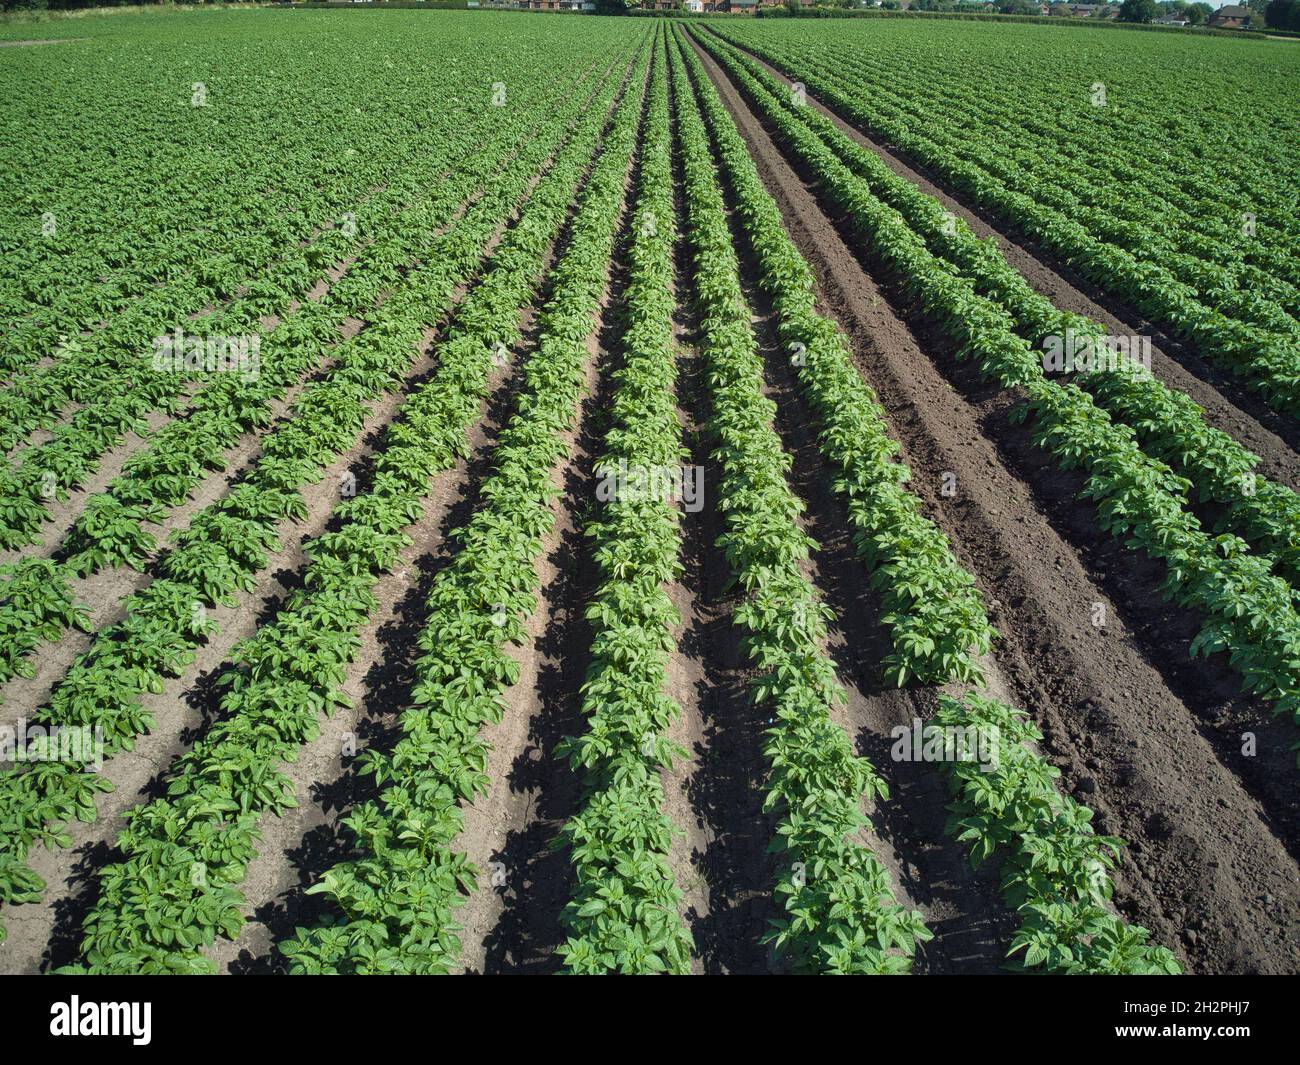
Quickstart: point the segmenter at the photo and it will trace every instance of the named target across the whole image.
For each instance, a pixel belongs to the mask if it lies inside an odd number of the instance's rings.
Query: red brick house
[[[1220,8],[1208,17],[1208,25],[1213,28],[1230,29],[1246,29],[1251,15],[1249,9],[1243,6],[1228,5]]]

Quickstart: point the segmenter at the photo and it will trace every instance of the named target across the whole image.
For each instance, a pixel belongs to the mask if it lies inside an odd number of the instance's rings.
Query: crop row
[[[438,177],[435,193],[365,227],[368,242],[343,275],[319,301],[305,303],[286,316],[267,337],[260,370],[254,381],[237,374],[223,374],[210,381],[193,399],[183,417],[171,421],[150,438],[146,447],[132,456],[108,488],[88,501],[63,545],[71,567],[83,576],[107,565],[127,565],[141,570],[158,547],[143,525],[160,522],[168,509],[181,505],[208,472],[224,469],[223,453],[245,433],[255,433],[269,425],[274,403],[305,375],[318,367],[347,319],[367,317],[379,296],[401,280],[403,270],[428,254],[440,233],[473,198],[480,175],[501,163],[504,140],[492,137],[470,152],[471,139],[457,149],[466,153],[458,165],[445,170],[446,156],[434,156],[426,173]],[[467,131],[472,138],[477,128],[471,124]]]
[[[882,135],[1011,226],[1027,234],[1096,283],[1128,301],[1177,336],[1191,338],[1203,354],[1240,376],[1278,410],[1300,413],[1300,326],[1280,308],[1267,313],[1267,301],[1226,281],[1218,284],[1207,269],[1192,283],[1177,278],[1164,260],[1146,261],[1125,247],[1102,239],[1061,208],[1038,201],[1057,179],[1034,179],[1034,196],[1009,188],[996,171],[959,159],[949,148],[932,142],[926,132],[912,130],[909,123],[887,121],[858,102],[853,93],[858,81],[839,72],[831,60],[825,73],[818,67],[799,65],[795,76],[849,118]],[[789,68],[789,61],[771,49],[754,47],[765,58]],[[1254,323],[1263,314],[1267,324]]]
[[[780,857],[775,893],[781,911],[764,938],[782,959],[799,971],[843,973],[894,973],[907,971],[918,941],[931,937],[918,913],[905,910],[895,900],[886,868],[858,836],[868,823],[858,803],[887,797],[885,783],[866,759],[855,756],[850,739],[830,715],[845,698],[823,646],[831,614],[801,570],[814,541],[798,526],[801,507],[785,479],[791,462],[772,426],[776,407],[762,392],[763,371],[738,273],[738,263],[704,128],[678,53],[673,52],[674,88],[695,293],[708,375],[713,464],[720,470],[715,503],[727,520],[720,542],[735,580],[747,595],[734,614],[746,655],[757,672],[749,686],[752,697],[772,714],[763,752],[769,763],[764,810],[775,818],[771,850]]]
[[[952,265],[932,254],[899,214],[875,197],[866,183],[846,167],[816,134],[789,112],[746,70],[735,51],[710,34],[699,34],[700,43],[716,56],[776,129],[778,137],[817,176],[821,188],[867,242],[873,257],[885,263],[966,356],[976,357],[983,373],[1007,388],[1020,388],[1029,400],[1019,413],[1034,416],[1034,442],[1050,450],[1065,469],[1081,469],[1087,476],[1082,495],[1097,502],[1102,528],[1167,566],[1166,592],[1202,615],[1203,626],[1191,645],[1192,655],[1226,651],[1245,689],[1273,703],[1276,711],[1300,717],[1300,624],[1291,587],[1270,572],[1270,560],[1254,555],[1244,541],[1229,534],[1208,536],[1186,508],[1187,482],[1139,449],[1133,430],[1115,422],[1081,389],[1047,380],[1039,357],[1017,333],[1007,311],[984,297]]]
[[[960,700],[944,695],[930,725],[943,740],[944,756],[938,761],[954,795],[948,831],[969,844],[973,867],[996,855],[1002,860],[1002,892],[1020,918],[1010,953],[1022,953],[1025,968],[1068,974],[1117,975],[1173,975],[1182,971],[1169,949],[1148,944],[1149,931],[1121,920],[1106,907],[1114,892],[1109,873],[1124,841],[1094,833],[1091,811],[1060,791],[1055,782],[1061,774],[1033,748],[1043,737],[1024,712],[970,692]]]
[[[551,135],[528,142],[462,220],[438,238],[427,259],[384,304],[368,328],[341,346],[337,367],[298,398],[294,415],[264,439],[263,454],[247,479],[195,518],[163,565],[163,577],[128,599],[126,621],[101,633],[56,690],[50,705],[34,715],[42,724],[93,725],[102,730],[106,755],[127,747],[154,723],[140,701],[143,693],[161,691],[164,677],[178,675],[213,626],[202,606],[231,601],[238,590],[249,590],[277,547],[276,528],[282,520],[302,514],[301,486],[320,480],[327,464],[353,444],[362,429],[369,403],[402,385],[426,328],[441,317],[455,296],[456,288],[473,272],[498,226],[527,195],[532,180],[563,134],[563,124],[550,120]],[[0,855],[0,899],[33,901],[42,886],[22,862],[34,841],[64,842],[56,826],[72,818],[94,819],[94,792],[108,789],[105,778],[67,761],[44,763],[0,776],[0,815],[5,846]],[[531,239],[531,228],[561,216],[577,148],[570,143],[528,201],[547,205],[542,220],[522,221],[511,231],[515,241],[494,253],[497,260],[510,255],[515,242]],[[468,367],[453,357],[440,370],[443,388],[455,399],[481,383],[496,349],[480,350],[478,340],[460,340],[456,355],[468,348],[475,355]],[[484,316],[493,312],[489,288],[475,305]]]
[[[1201,498],[1227,507],[1219,528],[1242,536],[1257,553],[1269,557],[1289,581],[1300,584],[1300,495],[1285,486],[1253,473],[1259,460],[1228,435],[1205,424],[1202,411],[1189,397],[1163,385],[1137,360],[1116,360],[1116,366],[1076,373],[1075,380],[1111,415],[1135,430],[1140,447],[1192,482]],[[821,138],[847,168],[865,181],[874,195],[898,211],[931,250],[954,264],[981,294],[1001,304],[1015,319],[1018,332],[1034,345],[1042,347],[1049,337],[1092,343],[1099,356],[1104,352],[1104,327],[1077,314],[1061,311],[1033,288],[992,243],[978,240],[967,226],[909,181],[896,175],[876,154],[861,147],[816,110],[798,104],[768,72],[741,57],[746,69],[767,92],[764,102],[784,102],[787,110]]]
[[[820,447],[836,473],[833,489],[844,498],[856,545],[881,596],[884,624],[889,628],[894,650],[884,663],[887,678],[901,686],[913,677],[929,684],[980,679],[977,657],[988,652],[994,635],[972,577],[958,563],[944,534],[920,512],[916,497],[904,487],[911,472],[895,458],[899,445],[889,437],[880,403],[854,366],[846,341],[833,322],[815,313],[812,272],[784,231],[779,209],[763,186],[748,151],[694,55],[686,57],[728,181],[736,197],[737,215],[758,262],[760,284],[774,304],[780,333],[806,399],[820,421]]]
[[[870,83],[872,94],[854,98],[876,121],[930,140],[963,161],[995,173],[1011,187],[1056,207],[1142,258],[1157,250],[1171,264],[1210,284],[1247,289],[1267,298],[1293,304],[1300,281],[1300,261],[1291,242],[1298,231],[1290,215],[1285,175],[1294,154],[1278,129],[1286,124],[1265,87],[1279,71],[1258,65],[1235,87],[1254,97],[1257,111],[1248,123],[1224,122],[1222,110],[1171,109],[1164,99],[1148,99],[1159,79],[1131,77],[1130,71],[1091,86],[1098,72],[1081,70],[1077,54],[1048,56],[1063,43],[1036,38],[1033,48],[989,54],[990,38],[968,35],[964,44],[986,52],[977,65],[944,63],[924,38],[913,37],[899,50],[881,51],[879,41],[855,36],[856,49],[841,37],[831,48],[810,49],[811,42],[787,36],[776,47],[792,61],[809,65],[848,84]],[[1011,59],[1023,94],[1036,104],[971,90],[971,76],[991,77]],[[1145,58],[1168,64],[1173,53],[1167,42]],[[1254,233],[1242,232],[1242,210],[1259,215]],[[1198,48],[1197,61],[1223,63],[1224,55]],[[1189,159],[1189,140],[1201,149]],[[1123,65],[1122,49],[1113,49],[1115,60]]]
[[[275,329],[262,373],[257,381],[245,381],[238,375],[222,375],[197,396],[188,417],[169,423],[127,465],[105,492],[91,497],[59,552],[67,559],[53,568],[60,579],[123,563],[142,570],[157,551],[157,544],[144,525],[162,520],[168,507],[180,505],[207,471],[224,467],[222,452],[243,432],[256,430],[267,422],[271,405],[297,377],[321,360],[321,352],[337,341],[340,328],[347,318],[371,315],[378,293],[400,282],[403,268],[437,250],[445,227],[472,202],[483,175],[506,162],[517,129],[513,125],[469,154],[443,178],[436,195],[376,223],[372,238],[349,272],[318,302],[306,303]],[[31,653],[36,644],[30,633],[17,626],[11,633],[0,629],[0,656]],[[31,618],[45,639],[56,638],[60,630],[46,618]]]
[[[1023,193],[1079,223],[1096,239],[1128,250],[1139,263],[1154,263],[1194,290],[1199,302],[1245,322],[1295,336],[1299,327],[1293,318],[1300,295],[1294,284],[1246,261],[1246,254],[1264,241],[1268,250],[1258,249],[1255,255],[1291,273],[1296,263],[1269,223],[1247,240],[1239,217],[1230,225],[1218,224],[1212,236],[1201,233],[1208,214],[1203,190],[1162,195],[1158,201],[1149,189],[1159,171],[1149,156],[1136,161],[1126,150],[1101,147],[1097,118],[1106,108],[1088,108],[1093,114],[1073,124],[1056,124],[1050,135],[1041,126],[1036,137],[1021,123],[988,114],[997,108],[967,98],[957,102],[958,90],[931,98],[922,111],[914,95],[887,83],[872,94],[870,105],[877,123],[894,130],[897,123],[912,123],[919,114],[935,115],[935,108],[960,108],[964,115],[927,122],[922,130],[913,129],[910,144],[922,143],[993,175],[1013,191]],[[817,72],[842,87],[855,84],[867,70],[859,57],[838,53],[823,60]],[[981,139],[976,143],[969,136],[969,122],[978,121]],[[1108,174],[1108,182],[1099,182],[1089,173],[1090,166]],[[1051,172],[1051,182],[1041,181],[1041,174]],[[1135,182],[1119,196],[1116,189]]]
[[[559,949],[567,973],[688,973],[693,942],[678,913],[681,897],[667,859],[675,828],[664,812],[660,770],[686,754],[664,736],[681,709],[664,691],[667,662],[676,645],[672,631],[681,621],[665,587],[681,575],[679,512],[649,481],[659,471],[675,470],[684,457],[675,400],[673,248],[676,234],[664,35],[659,35],[650,84],[631,233],[622,366],[616,371],[609,432],[594,475],[611,486],[611,499],[583,531],[592,543],[601,582],[585,609],[594,633],[582,696],[588,727],[582,735],[565,739],[555,752],[584,777],[585,797],[561,833],[572,857],[577,885],[561,917],[570,937]]]
[[[1022,925],[1008,952],[1014,956],[1032,940],[1026,963],[1043,964],[1041,953],[1050,943],[1055,961],[1074,958],[1072,972],[1176,972],[1179,968],[1168,950],[1146,946],[1147,930],[1130,926],[1104,907],[1113,889],[1104,874],[1124,841],[1094,836],[1087,826],[1092,813],[1062,794],[1051,783],[1058,774],[1029,745],[1041,739],[1019,712],[1001,708],[1018,727],[1004,730],[1002,718],[975,717],[968,708],[997,706],[971,692],[963,704],[944,695],[932,723],[946,729],[943,767],[996,822],[974,820],[966,806],[955,806],[953,822],[979,843],[972,855],[986,859],[996,844],[1012,848],[1017,857],[1004,864],[1004,882],[1008,904],[1021,915]],[[824,344],[826,354],[799,362],[818,419],[829,428],[841,411],[816,399],[818,389],[843,382],[843,407],[858,407],[861,412],[854,436],[887,441],[883,413],[852,366],[845,341],[831,321],[820,318],[812,308],[812,279],[806,264],[783,230],[779,209],[762,184],[744,144],[693,50],[684,52],[695,79],[696,96],[704,110],[737,207],[737,215],[758,261],[761,284],[772,296],[784,338],[795,325]],[[960,576],[959,589],[974,582],[952,557],[941,532],[926,524],[934,543],[919,552],[942,560],[942,571],[955,570]],[[928,683],[976,680],[956,657],[936,667]],[[897,485],[890,473],[861,469],[859,487],[876,481]],[[989,752],[978,741],[981,735],[991,740],[995,775],[972,755]],[[912,580],[904,569],[876,573],[887,594],[889,580]],[[833,450],[836,435],[823,428],[822,451],[839,466]],[[894,506],[905,515],[916,514],[916,501],[909,496]],[[1078,893],[1080,868],[1089,874],[1084,894]],[[966,621],[949,622],[954,633],[964,632]],[[1008,762],[1033,767],[1031,773],[1017,772]],[[976,597],[972,611],[987,626]],[[845,506],[852,513],[856,498],[849,493]],[[958,737],[977,742],[958,749]]]
[[[440,365],[434,378],[408,395],[377,459],[377,471],[370,489],[338,508],[341,526],[309,543],[303,589],[239,651],[242,665],[224,674],[223,720],[176,763],[166,797],[133,810],[119,845],[127,858],[103,870],[100,902],[87,919],[83,952],[91,971],[208,971],[211,965],[200,953],[220,933],[235,939],[242,923],[240,886],[254,851],[260,814],[278,814],[294,803],[292,783],[279,766],[317,735],[319,715],[347,702],[340,684],[360,642],[359,631],[377,605],[372,587],[412,541],[402,530],[420,519],[433,477],[465,452],[467,431],[480,413],[499,345],[518,343],[518,306],[529,299],[595,140],[606,101],[598,97],[580,128],[535,190],[518,222],[494,253],[491,267],[457,313],[457,321],[438,350]],[[561,129],[578,111],[584,98],[577,95],[550,122]]]
[[[462,141],[466,126],[484,119],[496,70],[510,70],[511,102],[525,101],[545,83],[540,68],[518,60],[543,55],[577,69],[592,48],[556,33],[543,40],[513,30],[480,35],[474,44],[474,65],[465,64],[462,42],[435,35],[406,40],[408,54],[424,73],[418,80],[386,55],[387,40],[354,27],[328,31],[308,56],[294,35],[273,35],[259,44],[258,62],[249,69],[239,36],[168,34],[146,43],[128,35],[109,46],[86,42],[65,65],[63,56],[12,56],[26,70],[13,83],[13,108],[0,122],[0,139],[14,148],[0,165],[12,194],[0,208],[0,317],[8,328],[0,336],[0,373],[53,352],[60,337],[99,332],[143,302],[160,314],[154,336],[189,315],[264,284],[270,266],[323,226],[342,224],[369,191],[384,195],[427,157]],[[195,107],[192,68],[205,69]],[[276,93],[266,93],[265,77],[279,70]],[[358,90],[369,105],[356,107]]]
[[[202,468],[191,454],[197,448],[211,461],[245,429],[258,427],[270,400],[319,361],[314,358],[284,359],[284,345],[309,338],[298,350],[315,351],[327,334],[328,316],[321,307],[313,314],[285,309],[293,295],[306,292],[355,246],[367,243],[366,255],[334,285],[342,290],[330,300],[341,323],[349,299],[358,301],[354,313],[363,310],[406,261],[402,245],[392,240],[376,249],[370,239],[409,200],[421,201],[430,185],[447,192],[448,162],[474,145],[476,131],[495,127],[486,117],[493,109],[482,109],[445,151],[425,154],[391,183],[352,212],[349,228],[325,230],[307,249],[294,249],[298,266],[284,274],[262,277],[254,294],[246,293],[219,313],[184,328],[208,335],[256,336],[259,344],[269,341],[266,352],[238,371],[196,376],[208,382],[186,407],[185,417],[172,420],[152,438],[151,458],[134,455],[126,472],[146,479],[132,501],[138,513],[152,514],[167,497],[184,497],[187,485],[172,474],[194,474]],[[20,466],[0,476],[0,543],[10,547],[36,542],[53,498],[64,499],[95,470],[99,457],[129,430],[145,436],[144,415],[154,406],[176,409],[195,374],[154,365],[150,335],[143,322],[119,343],[81,343],[24,387],[41,395],[43,415],[56,416],[60,377],[76,384],[83,407],[55,431],[52,441],[23,453]],[[107,513],[88,517],[89,528],[112,528],[117,512],[109,503]],[[259,315],[276,311],[285,319],[270,331],[259,328]],[[408,243],[424,233],[417,208],[406,231]],[[14,424],[13,432],[29,432],[37,424],[31,418]],[[309,337],[300,339],[294,326],[307,323]]]
[[[567,246],[553,269],[535,351],[523,365],[524,390],[494,452],[494,469],[481,488],[481,505],[465,526],[450,535],[459,546],[430,589],[411,705],[400,714],[400,737],[391,753],[367,750],[365,770],[384,786],[377,802],[361,805],[345,819],[361,856],[328,870],[310,891],[327,895],[345,917],[298,930],[281,948],[294,973],[444,973],[456,960],[460,949],[452,911],[476,886],[477,870],[452,845],[461,828],[461,806],[487,790],[487,750],[480,731],[503,715],[503,691],[517,680],[520,666],[506,652],[507,645],[525,642],[524,622],[536,607],[536,562],[554,520],[552,476],[565,454],[585,386],[589,336],[595,328],[640,115],[649,51],[644,49],[598,153],[570,227]]]

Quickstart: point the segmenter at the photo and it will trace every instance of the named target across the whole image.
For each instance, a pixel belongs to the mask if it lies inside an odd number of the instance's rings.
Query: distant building
[[[1220,8],[1209,16],[1208,25],[1213,28],[1230,29],[1246,29],[1250,16],[1250,10],[1244,6],[1228,5]]]

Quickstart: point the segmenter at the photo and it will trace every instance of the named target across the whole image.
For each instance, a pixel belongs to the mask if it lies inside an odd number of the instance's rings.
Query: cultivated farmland
[[[932,20],[563,18],[493,12],[258,10],[1,24],[0,223],[0,971],[119,973],[1293,973],[1300,967],[1300,211],[1300,48],[1281,42],[1095,28]]]

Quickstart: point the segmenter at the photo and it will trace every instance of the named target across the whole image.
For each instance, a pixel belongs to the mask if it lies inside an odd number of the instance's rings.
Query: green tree
[[[1119,19],[1123,21],[1138,23],[1149,23],[1160,13],[1155,0],[1123,0],[1121,5]]]
[[[1275,29],[1294,30],[1300,30],[1300,0],[1272,0],[1268,4],[1264,14],[1264,22],[1267,27]]]

